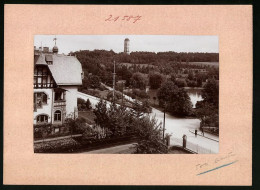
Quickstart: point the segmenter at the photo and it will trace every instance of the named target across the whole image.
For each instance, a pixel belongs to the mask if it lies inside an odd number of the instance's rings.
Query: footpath
[[[134,143],[130,143],[132,144],[127,144],[123,145],[115,146],[107,148],[100,149],[91,151],[81,152],[79,153],[88,154],[129,154],[133,153],[134,149],[132,148],[134,145]]]
[[[47,138],[43,140],[44,139],[39,140],[35,140],[34,143],[39,143],[53,141],[64,139],[74,137],[79,137],[83,135],[81,134],[77,134],[75,135],[71,135],[59,137],[49,138]]]
[[[201,131],[198,130],[197,135],[203,137],[214,141],[219,142],[219,137],[206,132],[204,132],[204,137],[201,132]],[[195,136],[195,131],[193,131],[189,130],[189,132],[193,133]]]

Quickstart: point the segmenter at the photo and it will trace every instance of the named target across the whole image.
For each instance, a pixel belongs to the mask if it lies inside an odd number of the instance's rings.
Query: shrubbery
[[[50,124],[37,124],[39,125],[34,125],[34,139],[40,139],[49,138],[58,137],[58,136],[70,134],[70,130],[69,126],[63,125],[54,126]],[[55,132],[56,127],[57,128],[59,129],[59,132]]]
[[[86,102],[84,99],[78,98],[77,101],[78,110],[81,111],[83,111],[90,110],[92,107],[90,102],[88,98]]]
[[[140,98],[143,99],[149,98],[149,96],[146,92],[145,90],[133,89],[132,92],[134,96],[135,94],[135,96]]]
[[[129,134],[136,134],[140,140],[137,145],[135,153],[167,153],[167,146],[163,143],[161,129],[161,122],[159,125],[155,119],[156,118],[150,119],[148,115],[141,114],[140,110],[130,110],[123,106],[118,106],[115,104],[111,104],[108,108],[105,101],[101,100],[96,106],[94,112],[96,116],[96,124],[101,127],[101,129],[105,130],[110,133],[110,137],[116,137]]]
[[[51,141],[43,143],[38,143],[34,144],[34,152],[37,153],[46,153],[46,152],[50,153],[65,152],[72,152],[76,149],[80,148],[81,144],[76,141],[75,140],[71,138],[66,138],[68,139],[63,139],[59,140]]]

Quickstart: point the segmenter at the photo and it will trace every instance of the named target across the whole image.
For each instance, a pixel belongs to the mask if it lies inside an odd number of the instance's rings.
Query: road
[[[176,138],[182,140],[182,136],[185,134],[187,137],[187,141],[196,145],[198,144],[200,146],[207,149],[210,149],[212,153],[218,153],[219,149],[219,143],[217,142],[201,136],[194,137],[196,136],[188,130],[192,130],[199,129],[199,125],[200,123],[199,119],[193,119],[179,118],[166,114],[166,123],[165,121],[166,133],[167,133],[171,134],[173,138]],[[99,98],[86,94],[79,92],[78,93],[78,97],[81,98],[85,100],[89,99],[93,107],[99,102]],[[158,121],[163,123],[163,112],[154,108],[153,107],[151,115],[149,116],[155,116],[155,117]],[[216,139],[217,141],[220,138],[211,136],[211,137]],[[210,136],[210,134],[205,134],[205,136]],[[109,104],[107,104],[109,107],[110,103],[111,102],[106,102]]]
[[[207,149],[210,149],[212,153],[218,153],[219,147],[219,143],[217,142],[201,136],[194,137],[196,136],[188,130],[192,130],[199,129],[200,122],[199,119],[191,119],[179,118],[166,114],[165,125],[166,130],[165,133],[167,133],[171,134],[173,138],[177,138],[181,140],[184,134],[187,136],[187,141],[196,145],[198,144],[200,146]],[[151,116],[155,116],[158,121],[163,123],[163,112],[160,111],[154,108],[152,110]],[[208,134],[205,133],[205,136],[209,136],[214,139],[218,140],[219,138],[212,135]]]
[[[82,153],[87,154],[131,154],[134,150],[135,149],[130,149],[135,145],[131,144],[127,144],[125,145],[121,145],[113,147],[107,148],[91,151],[86,152],[82,152]]]

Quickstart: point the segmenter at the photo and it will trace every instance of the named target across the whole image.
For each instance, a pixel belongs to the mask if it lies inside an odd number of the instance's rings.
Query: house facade
[[[63,54],[58,54],[58,47],[54,46],[51,53],[47,47],[34,50],[34,105],[33,120],[33,124],[45,124],[60,125],[65,122],[66,117],[78,118],[77,100],[78,87],[82,85],[83,73],[81,64],[76,57],[72,56],[68,56]]]

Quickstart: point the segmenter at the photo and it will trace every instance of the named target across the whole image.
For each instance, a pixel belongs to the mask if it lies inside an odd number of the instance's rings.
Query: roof
[[[48,66],[57,85],[82,85],[82,75],[81,77],[82,72],[82,68],[81,64],[76,57],[57,54],[41,54],[38,59],[36,63],[36,65],[46,65]],[[51,60],[52,58],[53,62],[53,63],[48,65],[45,60]]]
[[[45,57],[43,55],[39,55],[37,56],[38,58],[35,64],[38,65],[47,65],[46,60],[45,62]]]
[[[34,64],[36,64],[36,62],[37,62],[40,55],[34,55]]]
[[[45,55],[45,59],[48,63],[49,61],[52,62],[53,60],[53,59],[52,55]]]

